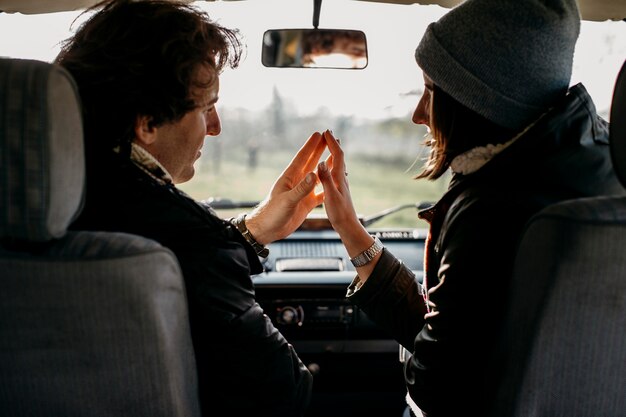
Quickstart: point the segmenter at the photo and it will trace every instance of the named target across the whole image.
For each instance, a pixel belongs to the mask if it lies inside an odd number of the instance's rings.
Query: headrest
[[[58,66],[38,61],[0,58],[0,239],[14,239],[40,242],[64,236],[68,226],[82,208],[85,180],[85,164],[82,122],[76,85],[67,71]]]
[[[614,90],[610,115],[610,143],[612,159],[615,171],[622,185],[626,187],[626,61],[625,61],[618,75]]]

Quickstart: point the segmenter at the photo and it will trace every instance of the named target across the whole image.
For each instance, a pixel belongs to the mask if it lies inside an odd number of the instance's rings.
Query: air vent
[[[338,241],[334,240],[332,241],[280,241],[272,245],[271,250],[272,255],[277,259],[294,258],[342,258],[346,256],[344,246]]]

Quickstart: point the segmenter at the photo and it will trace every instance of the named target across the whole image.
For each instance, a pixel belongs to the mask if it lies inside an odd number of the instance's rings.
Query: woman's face
[[[430,128],[430,122],[431,102],[433,87],[433,83],[431,79],[425,74],[423,74],[424,82],[424,90],[422,95],[413,114],[412,121],[416,124],[421,124],[425,125]]]

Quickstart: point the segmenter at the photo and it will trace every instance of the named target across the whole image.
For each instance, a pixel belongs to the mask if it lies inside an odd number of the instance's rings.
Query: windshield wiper
[[[360,217],[360,222],[366,227],[396,212],[409,208],[413,208],[418,211],[432,206],[435,203],[429,202],[413,203],[405,204],[386,209],[376,214],[366,217]],[[239,201],[223,198],[211,197],[203,202],[210,205],[213,209],[218,210],[249,208],[256,207],[261,201]],[[316,215],[310,214],[303,224],[299,229],[303,230],[333,229],[325,215]]]
[[[390,208],[382,211],[376,214],[361,219],[361,223],[366,227],[382,219],[387,216],[407,208],[414,208],[419,211],[430,207],[435,203],[429,202],[421,202],[415,203],[405,204]]]
[[[211,197],[203,201],[210,205],[213,209],[217,210],[228,209],[251,208],[256,207],[261,201],[237,201],[229,199],[221,198]]]

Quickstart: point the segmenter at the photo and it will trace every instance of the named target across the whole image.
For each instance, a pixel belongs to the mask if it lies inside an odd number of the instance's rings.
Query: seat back
[[[510,309],[506,318],[503,349],[506,353],[498,398],[493,416],[577,417],[582,416],[606,417],[624,415],[626,406],[626,198],[608,196],[568,201],[548,207],[531,219],[520,243],[512,284]],[[616,84],[611,113],[610,144],[615,167],[621,182],[626,186],[626,64],[621,71]]]
[[[66,229],[82,207],[85,180],[82,128],[77,90],[69,74],[59,66],[30,60],[0,59],[0,416],[200,416],[195,363],[190,334],[185,289],[180,268],[173,253],[154,241],[130,234],[97,232],[71,232]]]

